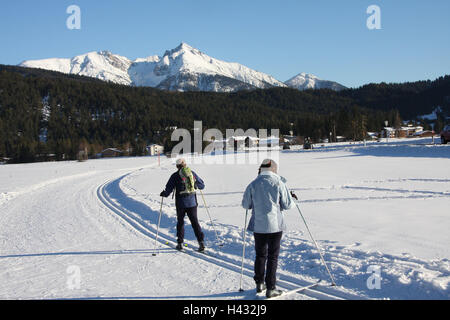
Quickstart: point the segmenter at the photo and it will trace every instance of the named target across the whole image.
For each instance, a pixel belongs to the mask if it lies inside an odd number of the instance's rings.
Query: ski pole
[[[219,242],[219,247],[222,247],[223,245],[223,243],[219,241],[219,239],[218,234],[212,219],[210,213],[209,214],[209,209],[206,203],[202,190],[200,190],[201,195],[206,209],[208,215],[211,222],[211,224],[214,230],[216,237],[216,241]]]
[[[161,220],[163,204],[163,197],[161,197],[161,204],[159,217],[158,221],[156,237],[155,238],[154,249],[155,253],[151,254],[154,256],[157,256],[156,251],[157,241],[159,233],[159,229]],[[159,248],[161,247],[158,247],[158,255],[159,253]]]
[[[324,259],[320,248],[319,247],[319,246],[313,237],[310,231],[307,223],[301,211],[297,202],[295,202],[297,208],[303,221],[310,236],[310,237],[315,245],[317,250],[319,253],[321,260],[325,267],[330,277],[332,282],[332,286],[336,286],[335,280],[334,279]]]
[[[248,209],[246,210],[245,219],[243,231],[243,248],[242,257],[241,270],[240,283],[240,287],[239,292],[243,292],[244,291],[242,287],[243,275],[244,258],[245,254],[246,238],[246,228],[248,212]]]

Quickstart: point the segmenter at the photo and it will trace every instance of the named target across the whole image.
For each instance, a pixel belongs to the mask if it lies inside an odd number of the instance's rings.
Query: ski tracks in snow
[[[414,299],[419,291],[425,293],[427,298],[436,299],[449,299],[450,267],[448,259],[425,260],[416,258],[408,254],[393,255],[359,249],[359,243],[344,246],[335,244],[331,241],[320,241],[326,260],[330,266],[340,288],[326,288],[320,287],[309,290],[304,294],[311,298],[338,298],[357,299],[368,298],[383,299],[387,298],[398,299]],[[291,231],[284,234],[279,267],[280,285],[288,289],[292,285],[303,285],[320,279],[329,280],[326,271],[321,264],[315,247],[307,240],[302,232]],[[349,185],[313,188],[329,192],[333,190],[343,191],[380,192],[385,194],[373,198],[386,200],[398,198],[387,194],[397,193],[406,194],[400,198],[449,197],[450,193],[446,189],[450,179],[426,179],[413,178],[409,179],[391,179],[371,181],[364,181],[359,185]],[[242,230],[234,225],[226,224],[215,221],[221,239],[225,240],[225,247],[221,249],[217,247],[209,248],[214,254],[214,258],[207,256],[206,262],[224,265],[230,264],[234,270],[238,265],[242,248]],[[130,185],[137,174],[133,173],[122,177],[119,181],[114,182],[117,188],[120,211],[129,211],[134,215],[138,207],[134,202],[140,202],[153,210],[153,220],[154,226],[159,209],[160,202],[152,196],[142,194]],[[163,213],[165,222],[162,226],[166,237],[174,239],[175,211],[173,205],[165,203]],[[368,280],[371,275],[369,266],[375,266],[381,270],[381,290],[368,290]],[[248,257],[252,255],[253,240],[249,237],[249,253],[245,261],[245,273],[247,280],[253,276],[252,261]],[[215,239],[211,227],[205,226],[204,230],[208,239]],[[422,184],[423,188],[419,190],[405,188],[412,182]],[[206,192],[204,196],[221,196],[217,193],[210,194]],[[227,192],[224,196],[235,195],[239,192]],[[304,192],[311,189],[305,188],[293,188]],[[142,219],[143,211],[134,218]],[[358,199],[371,200],[367,195]],[[414,235],[408,235],[408,240],[413,241]],[[428,183],[432,183],[430,189],[426,188]],[[249,280],[248,285],[253,286],[253,282]],[[440,184],[439,188],[435,187],[436,182]],[[337,198],[331,201],[342,201]],[[210,204],[211,209],[217,207]],[[385,185],[392,184],[392,188]],[[209,222],[200,222],[205,225]],[[376,186],[382,183],[382,187]]]
[[[168,200],[164,202],[159,243],[160,256],[152,257],[160,199],[156,193],[144,193],[132,185],[134,179],[147,175],[156,168],[154,164],[127,169],[99,170],[49,180],[17,190],[0,193],[0,205],[5,213],[0,218],[0,245],[8,250],[0,255],[0,264],[4,267],[0,274],[0,293],[2,298],[118,298],[181,299],[185,298],[226,299],[255,299],[253,277],[253,239],[249,237],[244,269],[246,293],[240,294],[231,286],[239,280],[242,248],[242,227],[221,220],[225,217],[212,216],[220,238],[226,245],[221,249],[214,243],[215,235],[208,219],[201,222],[208,241],[208,254],[201,254],[189,248],[183,258],[166,244],[174,245],[176,220],[174,204]],[[320,286],[289,297],[304,299],[416,298],[419,290],[426,298],[449,299],[450,264],[448,259],[423,260],[407,255],[395,255],[361,250],[359,243],[343,246],[330,241],[319,241],[339,288]],[[367,200],[377,200],[446,198],[450,196],[450,179],[405,178],[366,181],[338,186],[295,188],[303,199],[302,204]],[[283,238],[279,269],[279,286],[287,290],[314,282],[319,279],[329,280],[315,248],[301,231],[289,231]],[[80,265],[83,271],[83,291],[67,292],[66,284],[68,262]],[[210,208],[215,208],[211,200],[224,197],[226,201],[219,201],[216,208],[230,206],[241,207],[235,198],[240,192],[234,191],[226,193],[204,193]],[[368,290],[366,283],[370,275],[367,271],[372,264],[381,267],[381,290]],[[195,268],[209,273],[207,281],[198,276],[175,273],[173,268],[182,268],[187,261]],[[167,288],[167,297],[159,295],[148,297],[149,288]],[[187,224],[186,237],[189,247],[196,248],[196,242]],[[164,275],[150,274],[155,267]],[[178,281],[183,281],[182,291],[177,288]],[[168,171],[164,162],[161,171]],[[410,187],[411,182],[420,188]],[[129,249],[138,246],[146,249]]]
[[[126,182],[131,179],[134,173],[129,173],[117,179],[112,180],[100,186],[97,190],[97,195],[101,202],[113,212],[122,218],[133,228],[153,240],[156,235],[156,225],[159,213],[160,202],[138,193],[134,188],[130,188]],[[220,239],[225,242],[224,247],[218,247],[216,243],[209,240],[206,254],[199,253],[191,249],[185,250],[187,254],[206,263],[220,268],[215,281],[218,283],[226,279],[221,277],[221,269],[234,273],[237,281],[240,275],[240,253],[242,249],[241,230],[233,226],[216,223]],[[176,244],[174,227],[176,223],[173,206],[165,204],[163,212],[164,216],[161,223],[158,242],[154,252],[158,252],[158,248],[168,248],[172,250]],[[346,291],[323,286],[316,288],[312,288],[300,294],[290,296],[290,298],[313,299],[356,299],[362,297]],[[246,287],[251,289],[245,291],[243,295],[237,292],[238,288],[230,288],[230,292],[215,293],[213,297],[221,299],[239,298],[250,299],[255,299],[253,275],[253,261],[247,257],[244,266],[245,283]],[[314,277],[300,277],[292,273],[280,270],[278,286],[286,290],[316,282],[318,279]],[[211,226],[206,226],[207,222],[201,222],[207,239],[214,239],[215,235]],[[196,248],[196,242],[193,238],[189,239],[188,231],[186,239],[189,247]],[[135,199],[137,196],[141,197],[140,201]],[[229,272],[225,273],[229,277]]]

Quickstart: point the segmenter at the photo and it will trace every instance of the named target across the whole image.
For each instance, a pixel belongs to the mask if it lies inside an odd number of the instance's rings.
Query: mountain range
[[[334,81],[322,80],[312,74],[300,73],[284,83],[265,73],[254,70],[238,63],[222,61],[209,56],[185,43],[181,43],[177,48],[166,51],[162,57],[156,55],[133,60],[107,51],[91,52],[71,58],[55,58],[39,60],[28,60],[23,62],[18,66],[36,68],[71,74],[87,76],[115,83],[133,86],[145,86],[174,91],[193,91],[232,92],[251,89],[277,87],[291,87],[299,90],[328,88],[337,91],[346,89],[346,87]]]

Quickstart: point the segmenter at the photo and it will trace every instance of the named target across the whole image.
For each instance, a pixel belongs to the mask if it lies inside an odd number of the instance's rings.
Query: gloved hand
[[[166,191],[162,191],[160,194],[161,197],[166,197],[165,192]]]
[[[292,190],[291,192],[290,192],[292,197],[298,201],[298,198]]]

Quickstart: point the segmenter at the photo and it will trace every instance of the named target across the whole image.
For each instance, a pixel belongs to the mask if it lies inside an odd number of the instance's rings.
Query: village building
[[[159,154],[163,154],[164,152],[164,146],[163,146],[156,144],[150,144],[152,145],[148,145],[146,148],[147,153],[151,156],[154,156]]]
[[[107,148],[101,152],[101,157],[105,158],[118,157],[123,155],[123,151],[120,150],[116,148]]]

